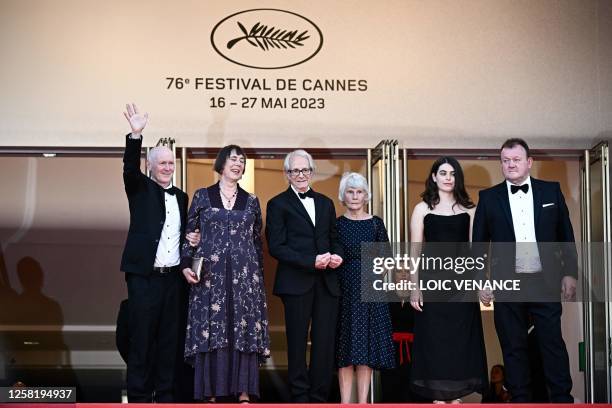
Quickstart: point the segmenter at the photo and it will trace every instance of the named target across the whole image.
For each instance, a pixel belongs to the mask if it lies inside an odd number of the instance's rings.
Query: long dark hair
[[[446,163],[453,167],[455,180],[453,194],[455,201],[456,201],[453,207],[458,204],[468,209],[476,206],[471,200],[464,186],[464,177],[462,169],[459,163],[455,158],[448,156],[443,156],[436,160],[433,164],[425,182],[425,189],[421,196],[422,200],[427,204],[430,210],[433,210],[436,205],[439,204],[440,200],[437,184],[432,180],[432,175],[436,175],[438,170],[441,165]]]

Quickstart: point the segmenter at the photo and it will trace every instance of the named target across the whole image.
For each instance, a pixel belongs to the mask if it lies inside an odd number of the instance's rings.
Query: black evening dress
[[[363,220],[353,220],[342,216],[337,219],[337,229],[340,243],[343,247],[345,256],[342,264],[338,269],[338,275],[341,289],[340,310],[338,324],[337,347],[337,363],[338,367],[365,365],[375,369],[382,369],[393,368],[395,364],[392,336],[392,328],[388,304],[383,302],[362,302],[361,297],[361,243],[366,242],[388,242],[387,233],[382,219],[375,217]]]
[[[475,298],[470,302],[427,302],[427,295],[424,291],[424,301],[423,312],[415,312],[413,359],[410,384],[413,391],[423,397],[432,400],[453,400],[475,392],[482,393],[487,388],[487,365],[479,304]],[[462,243],[469,241],[470,217],[468,213],[446,216],[429,213],[424,218],[424,248],[431,242]]]

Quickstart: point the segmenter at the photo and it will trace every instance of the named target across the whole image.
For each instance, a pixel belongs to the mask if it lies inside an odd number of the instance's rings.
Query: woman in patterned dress
[[[185,360],[195,367],[194,399],[214,402],[217,397],[235,396],[243,403],[259,396],[259,379],[258,368],[270,354],[268,328],[267,307],[263,277],[263,259],[261,235],[262,217],[258,198],[242,189],[238,183],[244,173],[246,156],[240,146],[230,145],[221,149],[213,167],[220,176],[219,183],[195,191],[188,216],[187,231],[201,230],[201,240],[196,249],[186,244],[182,248],[182,270],[187,282],[191,284],[185,350]],[[193,257],[203,257],[203,265],[199,279],[191,268]]]
[[[358,173],[350,173],[344,175],[340,183],[339,198],[346,208],[345,214],[337,219],[337,228],[340,242],[344,249],[345,256],[343,264],[339,268],[338,273],[341,291],[340,309],[338,325],[337,348],[338,377],[342,404],[351,402],[351,394],[354,371],[357,370],[357,391],[359,403],[366,403],[373,369],[391,369],[395,364],[391,319],[387,302],[361,302],[361,242],[389,242],[383,221],[378,217],[369,215],[365,210],[365,204],[371,197],[366,179]]]

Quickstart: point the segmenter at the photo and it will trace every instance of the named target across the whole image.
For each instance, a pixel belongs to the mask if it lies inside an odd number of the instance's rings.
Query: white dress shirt
[[[166,216],[163,226],[157,250],[154,267],[168,267],[180,264],[180,242],[181,224],[179,207],[176,195],[165,193],[164,194]]]
[[[533,273],[542,271],[535,230],[533,192],[530,176],[528,177],[523,184],[527,184],[529,187],[527,194],[520,190],[512,195],[511,189],[512,183],[506,181],[513,224],[516,241],[516,273]]]
[[[315,206],[314,199],[310,197],[307,197],[303,199],[300,198],[298,194],[299,192],[295,189],[293,185],[291,185],[292,190],[293,190],[302,204],[305,208],[309,216],[312,221],[313,225],[315,225]],[[310,190],[310,188],[306,191]]]

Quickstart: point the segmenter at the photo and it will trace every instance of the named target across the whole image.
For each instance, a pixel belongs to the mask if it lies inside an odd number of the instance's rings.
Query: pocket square
[[[556,204],[554,203],[546,203],[542,205],[543,208],[551,206],[553,206]]]

